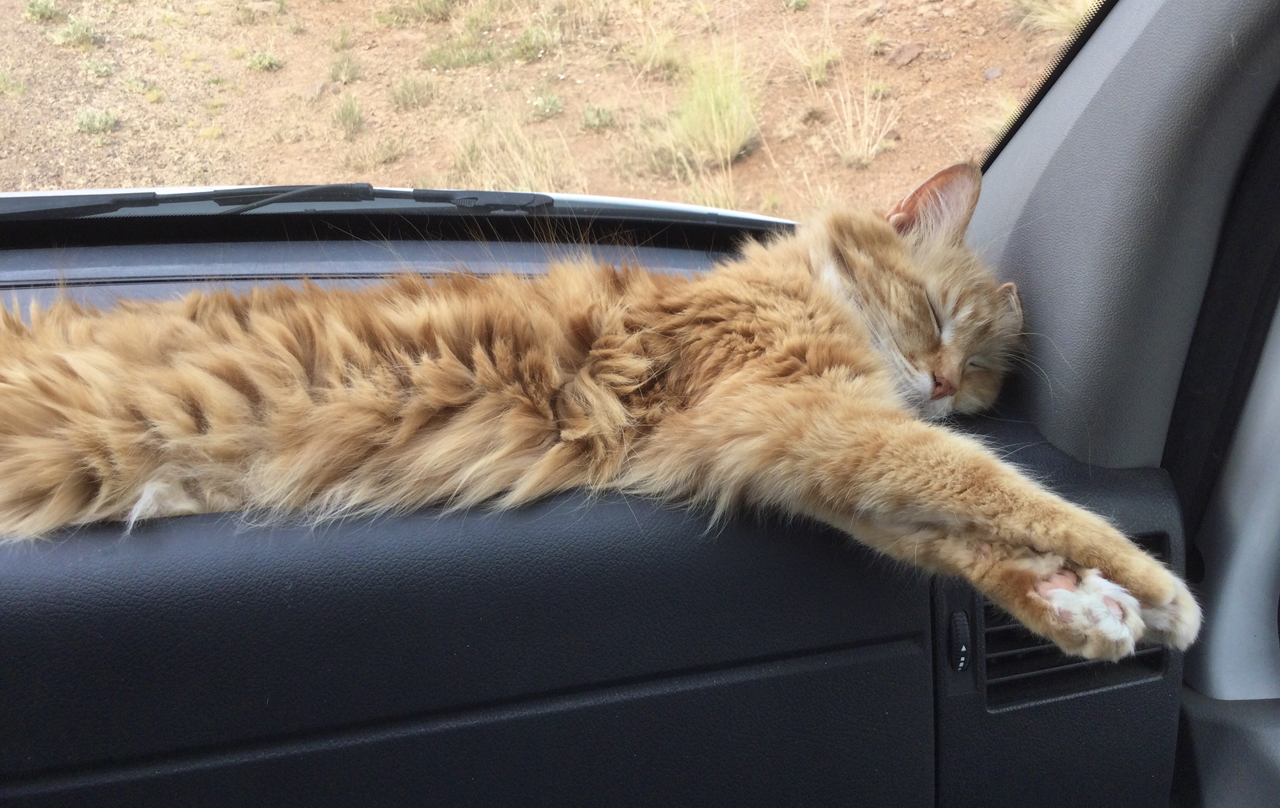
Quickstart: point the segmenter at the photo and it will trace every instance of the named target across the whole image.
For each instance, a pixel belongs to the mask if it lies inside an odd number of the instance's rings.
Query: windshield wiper
[[[67,219],[111,213],[125,208],[156,207],[172,204],[210,202],[229,209],[218,211],[219,215],[239,214],[281,203],[315,202],[319,203],[368,202],[382,199],[407,201],[430,205],[446,205],[458,212],[484,214],[500,211],[531,213],[548,212],[556,205],[553,198],[544,194],[509,192],[380,189],[366,183],[296,186],[275,186],[174,193],[139,192],[19,197],[0,199],[0,220]]]

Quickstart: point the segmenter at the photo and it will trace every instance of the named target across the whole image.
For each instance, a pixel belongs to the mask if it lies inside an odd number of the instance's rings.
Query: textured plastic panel
[[[234,753],[125,768],[105,778],[75,777],[0,792],[6,804],[59,806],[422,805],[856,805],[933,806],[930,683],[916,674],[926,656],[918,643],[902,641],[754,665],[467,712],[309,741],[254,747]]]
[[[8,782],[84,772],[112,762],[158,764],[173,753],[196,754],[247,742],[266,742],[478,707],[756,661],[902,641],[916,648],[872,664],[845,666],[843,681],[855,698],[902,715],[908,747],[859,747],[904,778],[929,778],[932,770],[928,583],[922,577],[895,571],[834,535],[749,521],[714,531],[693,515],[644,502],[566,497],[503,516],[417,514],[316,530],[244,528],[225,516],[186,517],[149,524],[123,540],[118,526],[93,527],[47,544],[0,547],[0,646],[8,650],[0,674],[0,725],[11,742],[0,744],[0,770]],[[899,678],[923,705],[900,705],[885,683]],[[576,735],[585,752],[597,744],[593,735]],[[690,726],[649,742],[670,743]],[[831,777],[854,778],[855,770],[831,770]]]
[[[1180,376],[1237,169],[1280,75],[1280,5],[1271,0],[1120,0],[987,172],[979,206],[968,239],[999,267],[1001,274],[1019,283],[1029,331],[1032,357],[1042,372],[1033,374],[1019,409],[1056,445],[1079,460],[1111,467],[1158,466]]]

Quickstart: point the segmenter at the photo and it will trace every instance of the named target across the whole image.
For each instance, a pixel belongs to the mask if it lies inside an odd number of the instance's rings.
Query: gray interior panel
[[[1216,808],[1254,808],[1276,804],[1280,790],[1280,700],[1234,701],[1214,700],[1185,688],[1182,695],[1183,713],[1183,741],[1186,745],[1186,765],[1194,764],[1194,774],[1190,771],[1183,773],[1193,784],[1181,788],[1177,803]]]
[[[1280,599],[1280,491],[1276,478],[1276,459],[1280,454],[1280,320],[1271,329],[1229,455],[1196,543],[1205,559],[1207,577],[1201,589],[1206,620],[1201,641],[1188,653],[1186,680],[1201,693],[1216,699],[1280,699],[1280,628],[1277,624],[1277,603]]]
[[[983,197],[968,234],[971,242],[1008,278],[1019,282],[1028,325],[1031,357],[1042,372],[1031,374],[1016,407],[1057,446],[1085,462],[1114,467],[1158,466],[1183,364],[1213,258],[1220,226],[1238,166],[1280,74],[1280,5],[1271,0],[1207,3],[1202,0],[1120,0],[987,172]]]

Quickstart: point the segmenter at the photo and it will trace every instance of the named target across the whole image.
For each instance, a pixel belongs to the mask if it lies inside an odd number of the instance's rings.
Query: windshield
[[[366,183],[379,187],[584,193],[690,203],[795,218],[830,199],[883,208],[937,169],[959,160],[981,160],[1093,4],[1077,0],[964,0],[827,3],[805,0],[669,3],[652,0],[424,0],[371,4],[349,0],[178,0],[170,3],[32,0],[7,4],[0,42],[0,192],[207,186]]]

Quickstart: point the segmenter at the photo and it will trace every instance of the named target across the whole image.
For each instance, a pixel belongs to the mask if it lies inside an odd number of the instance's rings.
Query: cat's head
[[[810,260],[817,276],[860,312],[883,356],[894,371],[897,387],[909,406],[926,418],[941,418],[953,412],[973,413],[991,406],[1022,342],[1023,316],[1014,283],[998,284],[963,238],[978,198],[982,173],[974,166],[962,163],[935,174],[883,216],[845,211],[828,211],[809,232]]]

